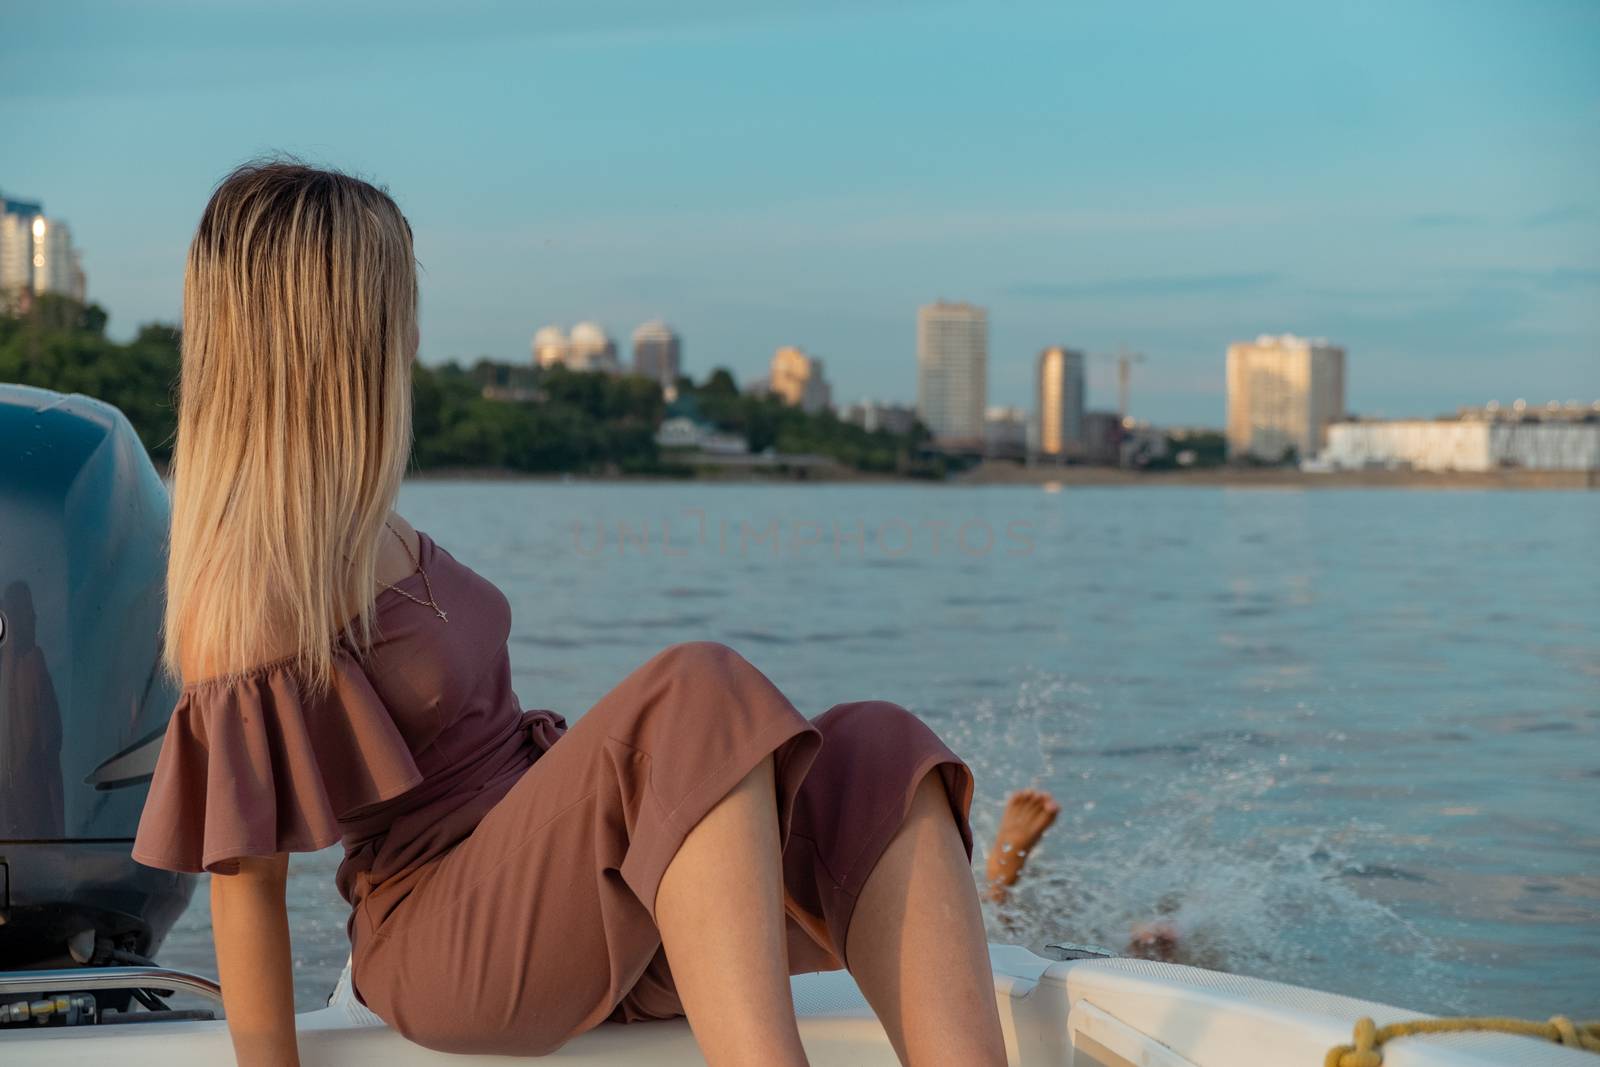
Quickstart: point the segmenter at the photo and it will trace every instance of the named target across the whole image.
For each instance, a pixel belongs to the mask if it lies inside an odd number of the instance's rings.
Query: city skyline
[[[473,5],[441,26],[418,7],[276,5],[46,4],[14,13],[0,42],[0,86],[27,115],[27,149],[7,158],[0,186],[67,217],[115,337],[179,314],[183,251],[210,186],[239,160],[279,149],[375,178],[391,188],[418,233],[424,360],[518,359],[535,324],[592,317],[614,330],[661,316],[688,339],[684,370],[697,377],[722,364],[744,381],[759,375],[776,346],[796,342],[825,357],[837,396],[907,401],[916,341],[907,310],[949,293],[990,309],[990,403],[1030,406],[1036,352],[1062,342],[1098,357],[1125,344],[1150,358],[1135,371],[1132,416],[1160,423],[1222,424],[1224,351],[1237,339],[1287,331],[1338,338],[1369,371],[1351,379],[1348,408],[1364,415],[1427,415],[1486,400],[1600,395],[1600,146],[1591,134],[1600,100],[1600,12],[1582,5],[1342,5],[1309,13],[1238,1],[1199,10],[1172,3],[1135,14],[1086,5],[820,4],[804,14],[696,1],[666,11],[635,4]],[[1113,407],[1114,369],[1091,357],[1088,406]],[[796,67],[832,70],[824,82],[786,77]]]

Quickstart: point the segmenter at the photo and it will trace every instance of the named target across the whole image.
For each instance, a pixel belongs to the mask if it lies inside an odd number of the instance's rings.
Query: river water
[[[506,592],[516,612],[511,650],[521,702],[577,716],[650,654],[675,641],[712,638],[736,647],[810,715],[847,699],[890,698],[915,710],[975,767],[978,864],[1006,792],[1026,784],[1052,789],[1064,807],[1005,913],[988,915],[993,939],[1040,945],[1059,940],[1122,947],[1133,924],[1159,917],[1175,925],[1187,956],[1200,964],[1442,1012],[1600,1016],[1600,493],[1375,490],[1097,489],[420,481],[403,488],[402,513]],[[294,859],[290,897],[300,1006],[321,1004],[346,957],[343,907],[331,884],[338,850]],[[172,964],[213,970],[203,887],[161,957]]]

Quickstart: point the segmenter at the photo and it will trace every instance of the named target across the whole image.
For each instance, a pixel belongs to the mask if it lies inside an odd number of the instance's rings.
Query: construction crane
[[[1097,358],[1114,360],[1117,367],[1118,389],[1118,411],[1120,424],[1125,424],[1129,414],[1132,364],[1145,362],[1146,358],[1144,354],[1130,351],[1126,345],[1121,345],[1115,354],[1103,354]]]

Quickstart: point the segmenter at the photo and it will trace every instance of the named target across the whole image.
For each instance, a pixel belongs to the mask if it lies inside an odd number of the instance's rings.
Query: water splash
[[[1230,731],[1186,736],[1181,743],[1128,744],[1126,723],[1106,714],[1090,687],[1038,672],[1020,682],[1011,705],[981,704],[950,731],[952,743],[972,765],[979,784],[973,811],[976,870],[982,872],[1006,794],[1028,785],[1052,790],[1063,809],[1004,905],[984,904],[991,939],[1040,946],[1063,941],[1126,951],[1135,927],[1158,921],[1176,932],[1178,962],[1391,1001],[1426,1010],[1457,1011],[1464,992],[1453,987],[1439,947],[1384,903],[1363,896],[1351,874],[1364,866],[1356,857],[1379,851],[1386,833],[1378,826],[1332,821],[1308,829],[1287,818],[1295,773],[1292,761],[1263,751],[1260,736]]]

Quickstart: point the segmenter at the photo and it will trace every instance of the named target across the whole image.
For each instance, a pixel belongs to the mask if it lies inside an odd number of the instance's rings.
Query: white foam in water
[[[1381,829],[1344,823],[1308,833],[1275,821],[1272,811],[1282,769],[1236,738],[1108,751],[1100,746],[1099,711],[1089,688],[1041,673],[1021,682],[1011,706],[982,702],[944,731],[979,780],[973,812],[976,870],[981,877],[1006,794],[1026,786],[1049,789],[1063,807],[1061,815],[1031,857],[1007,905],[984,904],[990,938],[1041,947],[1060,942],[1096,945],[1124,953],[1135,925],[1160,920],[1177,931],[1179,962],[1387,1000],[1423,1010],[1452,1011],[1462,1002],[1436,947],[1389,907],[1364,897],[1351,885],[1349,849]]]

